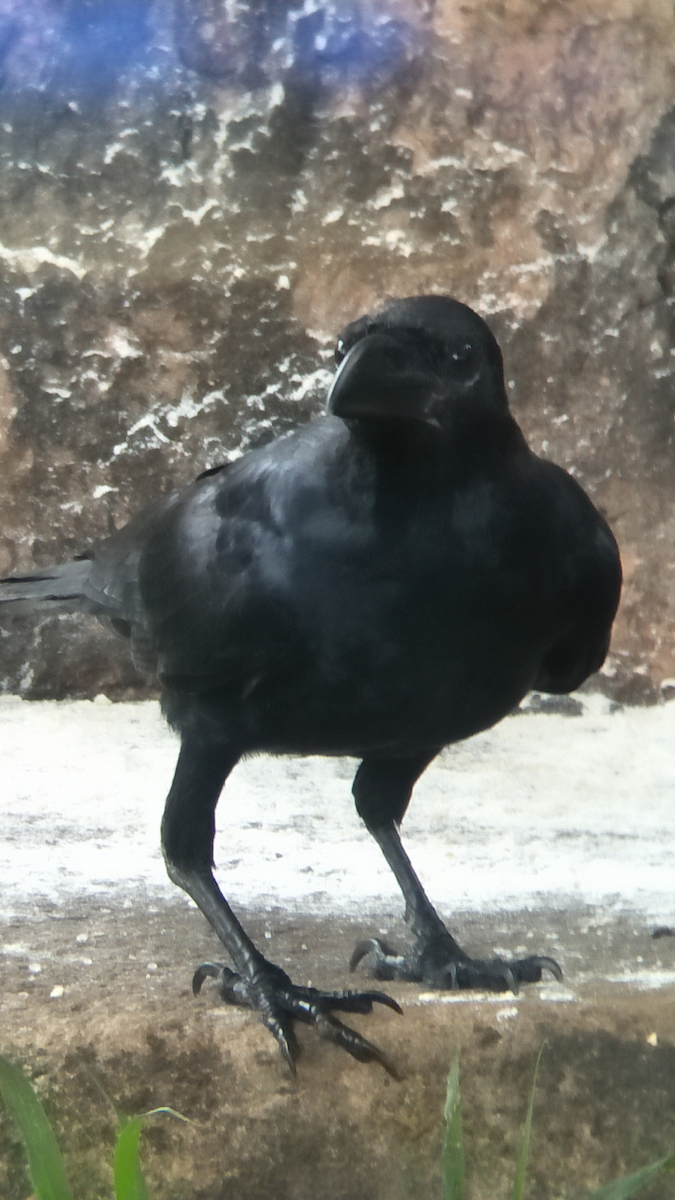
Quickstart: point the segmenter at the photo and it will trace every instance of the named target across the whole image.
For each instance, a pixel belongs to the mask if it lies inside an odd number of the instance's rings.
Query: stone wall
[[[185,483],[201,470],[308,418],[322,406],[329,377],[332,340],[342,324],[390,296],[427,291],[450,292],[487,316],[503,344],[512,406],[534,449],[570,469],[610,519],[622,547],[627,582],[605,681],[621,697],[651,701],[675,671],[675,390],[675,13],[669,0],[353,0],[24,0],[0,0],[0,572],[18,571],[71,555],[120,525],[157,492]],[[17,619],[0,629],[0,683],[27,696],[136,694],[137,680],[124,649],[92,622],[67,617],[40,625]]]

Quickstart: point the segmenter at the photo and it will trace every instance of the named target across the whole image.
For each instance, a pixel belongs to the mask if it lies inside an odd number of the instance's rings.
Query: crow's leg
[[[509,962],[497,958],[487,961],[473,959],[463,951],[448,931],[426,895],[402,845],[397,828],[406,810],[414,784],[435,754],[402,760],[367,759],[362,762],[354,781],[353,789],[357,810],[380,847],[398,882],[406,903],[406,918],[414,937],[412,949],[406,954],[398,954],[378,938],[362,941],[355,949],[351,962],[352,971],[366,957],[370,957],[376,979],[422,981],[432,987],[442,989],[481,989],[494,991],[517,990],[519,983],[539,982],[545,968],[561,981],[562,973],[556,961],[546,956],[535,956]]]
[[[212,861],[216,805],[223,785],[239,756],[228,748],[205,744],[184,736],[172,786],[168,795],[162,825],[162,845],[169,878],[192,897],[228,951],[236,971],[218,964],[205,964],[196,971],[192,987],[196,994],[207,976],[214,976],[219,980],[221,995],[226,1001],[257,1010],[293,1071],[298,1048],[293,1026],[294,1019],[313,1025],[320,1036],[336,1043],[361,1062],[376,1061],[395,1076],[394,1068],[377,1048],[337,1019],[335,1012],[369,1013],[376,1002],[401,1012],[395,1001],[378,991],[325,993],[313,988],[296,986],[281,968],[266,960],[246,933],[221,892],[212,874]]]

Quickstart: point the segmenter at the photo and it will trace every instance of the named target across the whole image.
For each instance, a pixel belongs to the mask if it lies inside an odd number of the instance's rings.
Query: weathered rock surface
[[[0,0],[0,571],[16,571],[69,555],[120,525],[156,492],[189,481],[198,471],[296,424],[320,410],[329,376],[331,341],[341,324],[390,296],[429,290],[451,292],[489,317],[504,346],[512,405],[535,449],[571,469],[611,520],[623,548],[627,582],[606,682],[622,697],[654,700],[662,680],[675,675],[674,463],[675,281],[675,16],[670,0],[483,0],[382,0],[295,4],[288,0],[30,0]],[[41,626],[16,621],[0,635],[1,686],[33,696],[129,692],[138,682],[124,652],[96,627],[66,617]]]

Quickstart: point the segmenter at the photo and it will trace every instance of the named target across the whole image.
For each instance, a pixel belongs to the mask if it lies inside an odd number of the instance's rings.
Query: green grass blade
[[[122,1125],[119,1132],[115,1149],[113,1169],[116,1200],[149,1200],[149,1193],[141,1170],[139,1156],[139,1145],[141,1130],[141,1117],[136,1117]]]
[[[30,1082],[19,1068],[0,1055],[0,1092],[9,1113],[18,1126],[25,1143],[32,1186],[38,1200],[72,1200],[60,1151],[49,1122]]]
[[[114,1157],[113,1169],[116,1200],[149,1200],[149,1193],[140,1167],[139,1149],[142,1121],[146,1118],[161,1114],[168,1114],[190,1124],[190,1120],[168,1106],[162,1106],[120,1124]]]
[[[444,1200],[462,1200],[463,1192],[463,1154],[459,1080],[459,1054],[457,1053],[453,1061],[448,1078],[445,1108],[445,1132],[442,1156],[442,1168],[444,1188]]]
[[[675,1171],[675,1153],[648,1166],[637,1172],[604,1186],[590,1195],[586,1200],[627,1200],[637,1194],[637,1192],[650,1183],[663,1171]]]
[[[168,1106],[161,1106],[140,1115],[141,1116],[140,1120],[158,1115],[167,1114],[176,1118],[188,1124],[194,1124],[191,1120],[176,1110]]]
[[[526,1118],[520,1138],[517,1155],[513,1196],[513,1200],[522,1200],[525,1188],[527,1162],[529,1151],[533,1110],[537,1079],[540,1062],[544,1046],[541,1046],[536,1062]]]

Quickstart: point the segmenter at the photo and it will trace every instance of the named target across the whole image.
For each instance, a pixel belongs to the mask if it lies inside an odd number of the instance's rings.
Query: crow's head
[[[508,413],[500,348],[484,321],[469,307],[449,297],[432,295],[395,300],[373,316],[367,315],[348,325],[338,338],[335,351],[338,369],[328,396],[328,408],[334,415],[349,420],[412,422],[442,430],[456,427],[456,421]]]

